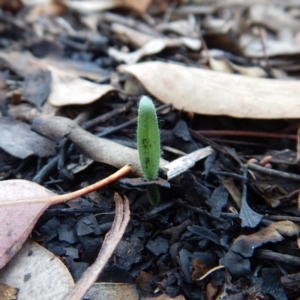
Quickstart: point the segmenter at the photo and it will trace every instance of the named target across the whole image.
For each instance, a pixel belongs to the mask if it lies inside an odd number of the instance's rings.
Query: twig
[[[300,181],[300,175],[284,172],[267,168],[255,164],[249,163],[251,164],[247,164],[249,169],[265,174],[272,176],[281,177],[281,178],[290,179],[296,181]]]
[[[208,137],[223,136],[227,136],[248,137],[263,138],[278,139],[289,139],[296,140],[298,135],[294,134],[274,133],[264,132],[248,131],[228,130],[199,130],[197,131],[193,131],[195,132],[202,135]]]
[[[123,177],[130,172],[131,172],[132,169],[130,164],[128,164],[113,174],[100,181],[79,190],[69,193],[61,195],[56,195],[52,197],[40,198],[31,199],[27,199],[15,201],[6,201],[0,202],[0,207],[6,205],[13,205],[23,203],[49,203],[49,205],[51,205],[59,203],[68,201],[82,196],[101,188],[110,184]]]

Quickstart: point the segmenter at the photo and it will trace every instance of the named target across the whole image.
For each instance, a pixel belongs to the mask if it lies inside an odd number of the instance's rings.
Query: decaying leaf
[[[56,106],[60,106],[76,104],[88,104],[93,102],[99,99],[103,96],[110,92],[115,90],[114,86],[103,84],[103,85],[91,82],[73,75],[57,69],[58,68],[49,67],[50,71],[51,70],[53,82],[50,94],[48,100],[52,105]]]
[[[17,299],[18,289],[14,287],[7,285],[3,283],[0,283],[0,290],[1,300],[15,300]]]
[[[116,8],[120,6],[122,6],[122,0],[116,0],[98,1],[94,1],[88,0],[90,1],[65,1],[66,5],[70,8],[79,12],[84,13],[88,13],[93,12],[93,13],[105,10]]]
[[[126,283],[95,283],[89,290],[86,296],[84,296],[88,298],[91,300],[96,300],[117,299],[124,299],[137,300],[139,299],[139,295],[135,287],[135,285]]]
[[[258,24],[262,24],[273,31],[278,32],[285,29],[289,29],[294,32],[298,31],[300,27],[300,21],[287,12],[281,7],[270,5],[257,4],[252,6],[249,11],[249,16],[252,22]]]
[[[49,205],[48,203],[32,203],[29,205],[25,203],[17,205],[12,205],[2,206],[0,210],[0,217],[1,223],[0,238],[1,242],[0,249],[0,269],[19,251],[31,232],[37,220]],[[9,181],[0,181],[0,203],[6,201],[13,201],[41,197],[45,198],[56,195],[54,193],[35,183],[24,180],[9,180]]]
[[[54,155],[56,153],[55,144],[51,141],[46,138],[41,136],[30,129],[30,125],[20,121],[6,117],[0,117],[0,133],[1,131],[0,147],[5,151],[13,156],[23,159],[27,157],[32,155],[36,155],[42,157],[46,157]]]
[[[18,53],[20,52],[12,52],[8,53],[4,52],[0,52],[0,58],[6,61],[15,72],[26,78],[38,70],[50,71],[52,79],[51,90],[48,99],[49,103],[55,106],[61,106],[75,104],[88,104],[93,102],[110,92],[116,90],[113,86],[106,84],[98,84],[79,77],[78,75],[85,76],[88,71],[84,71],[82,66],[78,68],[78,64],[70,64],[70,62],[66,60],[62,60],[62,64],[61,66],[58,59],[51,58],[43,59],[38,59],[36,58],[28,52]],[[91,69],[94,72],[101,71],[96,68]],[[95,79],[96,76],[91,76]]]
[[[51,74],[49,71],[45,70],[37,70],[26,77],[23,83],[21,92],[22,94],[22,98],[36,106],[37,109],[42,110],[42,106],[47,99],[48,96],[50,92],[51,82]]]
[[[40,299],[48,300],[57,299],[64,299],[64,297],[74,286],[74,282],[72,277],[65,265],[55,255],[36,243],[30,240],[28,240],[17,254],[4,268],[0,270],[0,282],[16,287],[19,291],[17,300]]]
[[[290,221],[282,221],[280,222],[276,222],[272,224],[267,227],[262,229],[255,233],[248,235],[240,235],[233,243],[228,253],[224,257],[221,261],[221,264],[227,267],[232,275],[235,277],[251,273],[250,266],[250,262],[249,258],[251,258],[256,248],[261,246],[266,243],[270,242],[274,243],[282,241],[285,238],[282,236],[290,236],[298,235],[299,231],[299,227],[294,223]]]
[[[169,63],[157,62],[146,62],[133,65],[123,65],[118,69],[122,72],[127,72],[135,76],[154,97],[165,103],[172,103],[179,110],[189,111],[201,114],[216,115],[227,115],[239,118],[267,119],[298,118],[300,114],[299,96],[300,88],[298,82],[267,79],[263,78],[251,78],[233,74],[219,73],[208,70],[187,67]],[[289,99],[287,106],[286,99]]]
[[[227,73],[237,73],[251,77],[267,77],[267,74],[262,68],[258,67],[248,67],[240,66],[231,62],[228,60],[218,60],[213,58],[209,58],[209,64],[212,70],[219,71]]]
[[[25,180],[9,180],[0,182],[0,220],[2,224],[0,228],[0,238],[2,242],[0,246],[0,269],[18,252],[28,237],[38,219],[41,215],[50,205],[68,201],[77,198],[101,188],[117,180],[131,172],[131,165],[126,165],[115,173],[93,184],[76,191],[66,194],[58,195],[35,183]]]
[[[155,54],[160,52],[164,49],[168,47],[177,47],[182,45],[187,47],[193,50],[199,50],[201,47],[201,42],[197,39],[186,37],[173,38],[163,37],[154,37],[137,31],[133,29],[123,25],[117,24],[113,24],[112,28],[114,32],[118,34],[122,40],[126,40],[140,47],[138,50],[129,53],[125,53],[112,48],[109,49],[108,54],[118,61],[122,61],[128,64],[133,64],[139,61],[143,57],[149,55]]]

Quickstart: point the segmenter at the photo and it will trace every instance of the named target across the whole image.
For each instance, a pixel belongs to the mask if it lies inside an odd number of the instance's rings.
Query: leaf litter
[[[161,299],[216,299],[217,294],[227,299],[243,299],[246,293],[260,299],[269,295],[277,299],[294,299],[299,297],[298,284],[299,248],[298,243],[299,223],[298,152],[296,148],[299,108],[298,102],[299,52],[299,6],[288,1],[271,4],[264,1],[248,2],[204,2],[139,1],[107,1],[103,3],[84,1],[46,2],[39,4],[22,1],[27,10],[17,12],[23,7],[3,6],[1,47],[0,60],[1,83],[0,104],[5,139],[0,157],[0,174],[3,185],[3,199],[0,209],[5,244],[3,262],[13,263],[18,251],[29,235],[61,259],[79,284],[68,296],[60,295],[64,299],[81,299],[95,281],[102,282],[102,294],[118,288],[116,284],[108,285],[104,282],[122,282],[123,296],[126,289],[142,299],[150,299],[156,294]],[[151,206],[145,192],[148,183],[142,181],[137,158],[135,135],[136,104],[140,96],[149,93],[158,104],[162,145],[160,179],[149,183],[159,186],[162,202],[156,206]],[[135,166],[132,175],[87,196],[81,195],[69,203],[56,203],[71,190],[76,190],[109,176],[129,161]],[[17,182],[30,187],[12,189],[10,185]],[[115,248],[114,259],[108,260]],[[132,214],[129,221],[129,203]],[[43,194],[34,195],[36,189]],[[10,11],[17,15],[12,19]],[[115,191],[124,197],[115,196]]]

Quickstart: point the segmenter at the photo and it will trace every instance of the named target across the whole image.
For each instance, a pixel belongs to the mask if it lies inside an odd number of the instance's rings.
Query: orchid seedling
[[[145,181],[152,181],[157,180],[158,176],[160,156],[160,137],[157,118],[155,107],[151,99],[146,96],[142,96],[139,104],[138,113],[137,136],[137,142],[140,164],[143,174]],[[160,200],[160,193],[158,187],[155,185],[148,185],[148,193],[151,204],[158,204]]]

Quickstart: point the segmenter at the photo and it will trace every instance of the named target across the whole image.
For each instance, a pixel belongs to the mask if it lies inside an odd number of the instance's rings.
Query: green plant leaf
[[[147,181],[156,180],[158,175],[159,168],[160,152],[160,138],[157,117],[154,104],[150,98],[146,96],[142,96],[139,104],[138,115],[137,138],[138,150],[141,168],[143,172],[144,177]]]

